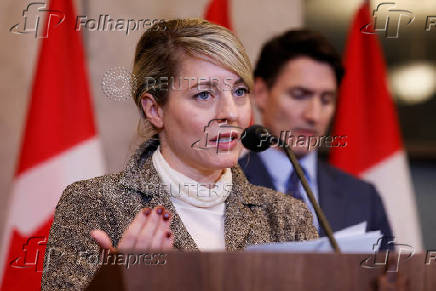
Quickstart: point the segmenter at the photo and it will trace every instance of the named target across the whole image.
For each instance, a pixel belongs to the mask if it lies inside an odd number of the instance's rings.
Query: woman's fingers
[[[153,209],[145,208],[141,210],[127,228],[123,234],[118,245],[118,250],[125,251],[123,250],[146,249],[172,249],[173,239],[170,229],[171,214],[162,206],[158,206]],[[98,230],[92,230],[91,235],[101,247],[113,251],[115,251],[110,238],[104,231]]]
[[[169,212],[168,211],[164,211],[162,215],[162,220],[157,229],[153,237],[150,248],[155,250],[157,249],[161,249],[163,244],[164,240],[168,240],[169,237],[167,236],[170,231],[170,223],[171,217]]]
[[[130,224],[126,230],[123,234],[121,239],[120,240],[118,247],[120,250],[124,250],[133,249],[135,246],[137,239],[148,219],[152,211],[150,208],[144,208],[137,214],[135,218]]]
[[[158,206],[153,209],[146,222],[143,226],[136,240],[135,249],[150,249],[152,241],[157,229],[163,220],[162,218],[165,209],[161,206]]]
[[[101,247],[105,249],[109,249],[112,252],[116,250],[113,247],[112,242],[110,238],[107,234],[107,233],[101,230],[92,230],[90,234],[94,239],[100,246]]]
[[[165,237],[162,242],[161,246],[161,250],[168,250],[173,248],[174,238],[173,234],[171,232],[167,232]]]

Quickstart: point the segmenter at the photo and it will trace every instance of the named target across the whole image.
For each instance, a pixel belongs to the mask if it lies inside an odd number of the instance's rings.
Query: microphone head
[[[253,125],[253,126],[246,128],[243,132],[241,136],[241,141],[244,147],[252,151],[259,152],[267,150],[270,146],[273,141],[274,141],[274,137],[269,133],[268,129],[260,125]]]

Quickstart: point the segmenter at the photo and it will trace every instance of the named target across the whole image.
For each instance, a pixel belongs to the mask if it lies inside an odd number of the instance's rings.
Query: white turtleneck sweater
[[[159,148],[152,154],[152,162],[162,182],[162,186],[165,187],[175,208],[177,213],[188,231],[201,251],[214,251],[225,250],[224,229],[224,220],[225,204],[224,202],[230,193],[232,186],[232,176],[230,168],[226,168],[220,178],[215,184],[215,188],[210,189],[204,184],[199,183],[196,181],[171,168],[161,153]]]

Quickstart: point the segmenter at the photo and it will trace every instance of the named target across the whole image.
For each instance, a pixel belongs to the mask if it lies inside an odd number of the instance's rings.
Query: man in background
[[[340,57],[332,45],[320,34],[305,30],[298,31],[288,31],[264,44],[254,72],[255,77],[254,96],[256,105],[260,112],[263,124],[272,134],[286,141],[297,156],[312,190],[334,231],[366,221],[366,231],[380,230],[384,236],[381,248],[387,249],[387,243],[393,236],[382,201],[374,186],[350,175],[319,160],[317,148],[322,144],[328,147],[339,146],[349,146],[345,137],[325,137],[335,112],[337,91],[344,73]],[[295,173],[286,155],[279,145],[260,153],[250,152],[241,158],[239,162],[249,181],[253,184],[267,187],[291,195],[305,202],[313,214],[313,223],[318,229],[320,236],[325,236],[325,232],[319,224],[315,211]]]

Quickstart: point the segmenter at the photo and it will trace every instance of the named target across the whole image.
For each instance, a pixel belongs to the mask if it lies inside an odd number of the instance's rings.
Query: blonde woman
[[[47,247],[42,284],[44,290],[83,289],[91,279],[99,265],[89,259],[94,254],[99,253],[100,248],[120,251],[135,250],[234,251],[245,249],[246,245],[278,241],[307,240],[317,238],[318,234],[312,224],[311,214],[302,202],[278,192],[249,184],[237,163],[242,147],[240,140],[241,129],[249,126],[251,114],[251,91],[253,82],[250,62],[240,41],[227,29],[200,19],[179,19],[157,23],[156,27],[145,32],[137,45],[133,70],[138,82],[132,95],[142,117],[142,122],[146,123],[154,137],[145,141],[131,158],[123,172],[77,182],[66,188],[58,204]]]

